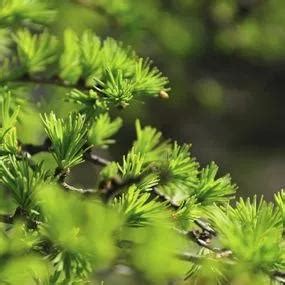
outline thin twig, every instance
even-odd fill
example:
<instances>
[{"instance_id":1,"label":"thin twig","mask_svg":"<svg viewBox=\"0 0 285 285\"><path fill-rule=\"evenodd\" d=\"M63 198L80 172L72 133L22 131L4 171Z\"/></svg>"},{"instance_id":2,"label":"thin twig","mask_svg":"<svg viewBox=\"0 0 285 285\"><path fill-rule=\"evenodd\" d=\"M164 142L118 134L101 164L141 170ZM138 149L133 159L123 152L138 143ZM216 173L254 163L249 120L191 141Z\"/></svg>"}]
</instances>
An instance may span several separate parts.
<instances>
[{"instance_id":1,"label":"thin twig","mask_svg":"<svg viewBox=\"0 0 285 285\"><path fill-rule=\"evenodd\" d=\"M99 193L95 190L91 189L87 189L77 188L68 184L69 183L64 182L60 184L66 189L64 190L76 192L86 195L94 194Z\"/></svg>"},{"instance_id":2,"label":"thin twig","mask_svg":"<svg viewBox=\"0 0 285 285\"><path fill-rule=\"evenodd\" d=\"M189 261L195 263L202 263L205 259L205 257L203 256L198 255L189 253L177 253L176 256L179 259L185 261Z\"/></svg>"},{"instance_id":3,"label":"thin twig","mask_svg":"<svg viewBox=\"0 0 285 285\"><path fill-rule=\"evenodd\" d=\"M179 253L175 256L181 260L188 261L199 264L200 263L204 262L206 260L217 260L214 258L218 256L210 256L204 255L206 256L200 255L198 255L190 253L186 252L188 253ZM222 259L222 262L230 265L234 265L235 263L236 262L230 259ZM226 255L225 257L227 257Z\"/></svg>"},{"instance_id":4,"label":"thin twig","mask_svg":"<svg viewBox=\"0 0 285 285\"><path fill-rule=\"evenodd\" d=\"M84 156L85 159L90 162L96 165L105 166L109 164L110 162L110 161L97 155L90 152L86 152Z\"/></svg>"},{"instance_id":5,"label":"thin twig","mask_svg":"<svg viewBox=\"0 0 285 285\"><path fill-rule=\"evenodd\" d=\"M216 236L216 231L207 223L206 223L203 221L199 219L195 219L197 220L194 220L194 223L199 226L199 227L205 231L206 231L215 236Z\"/></svg>"}]
</instances>

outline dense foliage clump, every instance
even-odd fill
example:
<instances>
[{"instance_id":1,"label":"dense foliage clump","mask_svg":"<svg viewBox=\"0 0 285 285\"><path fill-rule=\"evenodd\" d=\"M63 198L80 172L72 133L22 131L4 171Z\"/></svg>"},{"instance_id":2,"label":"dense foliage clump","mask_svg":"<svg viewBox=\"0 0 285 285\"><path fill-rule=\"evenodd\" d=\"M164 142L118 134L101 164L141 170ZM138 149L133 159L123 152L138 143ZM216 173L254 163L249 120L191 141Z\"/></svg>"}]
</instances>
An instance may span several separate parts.
<instances>
[{"instance_id":1,"label":"dense foliage clump","mask_svg":"<svg viewBox=\"0 0 285 285\"><path fill-rule=\"evenodd\" d=\"M0 91L0 183L1 189L0 284L111 284L114 274L119 285L121 275L133 276L136 284L218 284L260 284L281 283L285 281L285 249L284 236L285 214L285 196L283 190L276 194L274 203L269 203L260 198L234 200L237 188L228 175L218 175L218 167L213 161L203 168L190 153L190 145L182 145L172 140L164 140L161 133L154 128L142 125L138 119L135 123L136 138L126 154L118 161L110 161L98 155L101 149L109 148L115 143L114 136L122 126L122 119L113 115L113 109L122 110L137 100L142 100L147 97L168 98L169 80L147 59L141 58L130 48L111 38L102 40L88 29L80 35L69 29L65 30L62 38L51 33L46 25L53 21L57 11L48 5L48 1L30 0L23 1L9 0L1 1L0 24L10 32L0 46L0 80L2 85ZM30 84L66 87L65 103L69 110L63 117L53 109L38 112L36 119L41 122L41 144L34 144L21 133L22 125L28 122L27 113L38 106L26 95L25 86ZM91 187L74 185L71 178L76 166L86 164L89 176L96 176L96 183Z\"/></svg>"}]
</instances>

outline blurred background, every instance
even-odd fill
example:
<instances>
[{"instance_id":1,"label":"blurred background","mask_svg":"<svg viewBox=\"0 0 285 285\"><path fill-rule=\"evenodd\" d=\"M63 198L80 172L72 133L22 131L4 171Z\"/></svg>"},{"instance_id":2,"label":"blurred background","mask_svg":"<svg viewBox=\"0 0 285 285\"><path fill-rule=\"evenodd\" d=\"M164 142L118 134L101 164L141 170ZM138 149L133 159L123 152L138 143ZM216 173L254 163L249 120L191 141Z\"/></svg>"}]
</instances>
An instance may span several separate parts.
<instances>
[{"instance_id":1,"label":"blurred background","mask_svg":"<svg viewBox=\"0 0 285 285\"><path fill-rule=\"evenodd\" d=\"M79 33L85 28L89 28L103 38L110 36L131 46L141 55L153 59L156 65L169 77L171 84L170 100L151 99L145 103L137 102L118 114L124 119L125 125L118 137L118 144L105 155L119 160L121 155L126 153L134 137L134 119L140 117L143 125L150 124L161 130L166 138L171 138L178 141L192 144L192 153L203 165L213 160L220 166L221 174L229 172L234 180L239 186L239 195L263 194L270 199L274 193L285 185L285 114L284 110L285 96L285 0L103 0L56 1L59 6L58 20L51 29L57 34L62 34L65 27L70 27ZM64 90L53 89L52 96L46 96L49 92L42 88L41 99L51 108L61 109L59 101Z\"/></svg>"}]
</instances>

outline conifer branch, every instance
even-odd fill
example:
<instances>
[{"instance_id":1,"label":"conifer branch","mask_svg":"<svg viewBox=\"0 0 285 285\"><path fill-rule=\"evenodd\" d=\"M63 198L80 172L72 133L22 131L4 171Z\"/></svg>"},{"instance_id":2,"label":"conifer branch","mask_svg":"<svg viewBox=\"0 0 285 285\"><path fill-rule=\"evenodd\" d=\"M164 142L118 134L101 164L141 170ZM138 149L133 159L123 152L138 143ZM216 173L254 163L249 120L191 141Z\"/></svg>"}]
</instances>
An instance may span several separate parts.
<instances>
[{"instance_id":1,"label":"conifer branch","mask_svg":"<svg viewBox=\"0 0 285 285\"><path fill-rule=\"evenodd\" d=\"M0 69L0 82L7 82L14 81L20 83L29 82L39 84L46 84L64 87L77 88L87 91L93 90L93 94L77 94L76 102L90 107L90 99L94 100L94 93L99 94L101 98L107 105L120 106L127 106L135 96L160 96L159 94L166 93L169 89L168 84L168 80L156 67L152 66L152 62L147 59L140 58L128 47L124 48L121 43L109 38L103 41L89 30L86 30L83 34L79 36L73 31L69 29L65 30L63 38L64 48L61 49L59 43L60 39L54 35L46 31L38 34L32 34L27 28L17 31L14 40L17 48L13 59L7 59ZM51 75L48 73L52 69Z\"/></svg>"},{"instance_id":2,"label":"conifer branch","mask_svg":"<svg viewBox=\"0 0 285 285\"><path fill-rule=\"evenodd\" d=\"M21 150L31 155L33 155L37 154L41 152L49 152L52 145L51 142L49 138L46 138L43 143L44 144L39 145L29 144L21 144ZM88 148L84 155L84 159L89 162L93 163L95 165L103 166L107 166L110 162L110 161L98 155L91 152L91 149Z\"/></svg>"},{"instance_id":3,"label":"conifer branch","mask_svg":"<svg viewBox=\"0 0 285 285\"><path fill-rule=\"evenodd\" d=\"M183 145L163 139L162 134L150 126L142 127L138 119L135 125L137 137L120 164L96 155L92 150L105 149L115 143L113 137L122 126L122 118L112 118L109 111L115 107L120 108L130 105L133 100L150 97L168 98L169 80L153 65L151 60L141 58L130 48L111 38L102 40L89 29L78 33L70 29L65 29L62 39L46 29L38 32L27 28L36 25L45 25L54 19L56 11L42 0L8 0L1 3L0 21L5 31L1 38L11 31L11 40L4 43L1 52L0 82L4 85L10 82L20 83L19 88L29 84L69 88L73 88L66 96L66 101L79 105L63 117L59 117L53 110L48 114L40 114L47 138L40 144L24 144L18 140L19 120L29 120L21 112L27 102L5 87L0 88L0 186L9 191L7 198L17 207L14 214L0 214L0 222L9 225L9 232L2 226L0 259L10 256L13 265L15 256L25 259L23 265L10 269L6 262L0 272L0 280L6 280L9 271L17 274L18 267L27 274L26 284L31 280L68 284L93 282L87 277L95 275L96 281L102 264L111 265L122 259L134 272L138 272L151 283L168 283L181 277L177 259L190 262L187 277L197 278L197 282L236 281L236 267L246 269L246 277L261 277L261 281L271 279L283 284L285 279L284 265L285 192L276 194L274 203L268 203L261 199L241 199L234 204L229 202L234 198L237 188L228 175L218 177L218 166L213 162L202 168L190 152L190 145ZM96 185L93 190L69 184L67 178L74 167L85 162L100 166ZM74 4L86 7L112 19L113 24L117 24L116 13L125 10L107 6L107 1L93 4L91 0L69 0ZM44 155L41 162L32 156L45 151L52 155L56 164L55 169L46 169L50 166ZM44 256L43 260L35 260L35 268L29 263L29 270L23 269L26 261L34 258L30 251ZM186 237L190 245L199 250L198 254L184 252ZM9 27L19 23L26 27L15 31ZM96 204L80 197L94 195ZM51 269L49 273L41 276L47 267ZM39 224L44 224L43 230L36 230ZM79 197L65 192L79 193Z\"/></svg>"}]
</instances>

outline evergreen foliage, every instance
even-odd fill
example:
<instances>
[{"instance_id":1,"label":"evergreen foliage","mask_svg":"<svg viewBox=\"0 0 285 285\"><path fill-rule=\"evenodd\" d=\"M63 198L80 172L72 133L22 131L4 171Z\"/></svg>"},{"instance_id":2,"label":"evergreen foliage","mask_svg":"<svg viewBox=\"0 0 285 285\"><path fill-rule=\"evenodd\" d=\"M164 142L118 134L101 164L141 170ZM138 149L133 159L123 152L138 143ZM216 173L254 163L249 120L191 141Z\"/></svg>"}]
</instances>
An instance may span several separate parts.
<instances>
[{"instance_id":1,"label":"evergreen foliage","mask_svg":"<svg viewBox=\"0 0 285 285\"><path fill-rule=\"evenodd\" d=\"M109 161L96 155L99 149L106 149L116 142L113 137L122 126L122 120L111 116L111 110L125 108L136 99L150 96L168 98L168 80L151 62L136 55L132 49L113 39L102 40L90 31L84 31L81 36L69 29L64 32L63 38L52 34L47 27L41 29L54 18L56 11L48 5L48 1L25 0L2 0L0 4L0 23L6 30L11 24L11 36L4 45L0 46L1 113L0 118L0 186L4 203L0 202L0 264L0 284L110 284L107 277L118 272L121 265L131 275L135 276L137 284L216 284L276 284L285 282L285 245L284 241L285 207L284 191L277 192L274 203L267 203L262 198L244 199L231 203L237 190L229 175L221 176L215 163L202 168L190 152L190 146L163 139L160 132L149 126L143 127L139 120L135 121L136 139L121 161ZM71 102L71 111L64 117L52 110L45 112L39 111L38 118L42 122L43 144L37 145L21 141L19 131L25 106L34 104L22 95L19 89L29 83L66 87L66 101ZM89 162L96 165L98 172L97 182L91 189L79 188L69 184L69 177L76 166ZM90 167L90 176L95 171Z\"/></svg>"}]
</instances>

